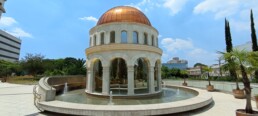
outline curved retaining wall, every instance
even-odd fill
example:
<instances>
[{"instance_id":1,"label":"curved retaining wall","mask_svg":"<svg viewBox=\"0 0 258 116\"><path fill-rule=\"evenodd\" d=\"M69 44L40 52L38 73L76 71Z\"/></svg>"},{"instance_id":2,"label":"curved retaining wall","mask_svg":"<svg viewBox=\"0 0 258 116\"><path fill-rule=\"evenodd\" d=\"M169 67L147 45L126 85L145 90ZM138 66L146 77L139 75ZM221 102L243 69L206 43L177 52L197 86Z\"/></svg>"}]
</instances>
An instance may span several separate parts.
<instances>
[{"instance_id":1,"label":"curved retaining wall","mask_svg":"<svg viewBox=\"0 0 258 116\"><path fill-rule=\"evenodd\" d=\"M86 77L81 75L79 76L59 76L45 77L40 79L39 82L39 87L38 92L41 96L40 101L50 101L55 100L56 93L63 90L65 82L66 84L72 88L76 88L77 87L81 88L85 88L86 84Z\"/></svg>"},{"instance_id":2,"label":"curved retaining wall","mask_svg":"<svg viewBox=\"0 0 258 116\"><path fill-rule=\"evenodd\" d=\"M213 87L217 90L218 90L226 92L232 93L232 90L236 88L236 83L232 82L226 82L220 81L222 82L215 81L211 81L211 84L215 86ZM208 81L200 81L190 80L185 81L187 82L188 86L200 88L205 88L206 90L206 85L208 85ZM167 84L172 85L177 85L181 86L183 82L183 80L173 80L166 79L162 80ZM258 93L258 84L255 84L251 83L252 93L252 95L257 95ZM241 82L239 82L239 85L240 89L243 89L244 87L243 83Z\"/></svg>"},{"instance_id":3,"label":"curved retaining wall","mask_svg":"<svg viewBox=\"0 0 258 116\"><path fill-rule=\"evenodd\" d=\"M200 108L205 106L209 104L213 101L211 94L204 90L194 88L182 87L183 88L198 92L198 96L189 99L180 101L163 103L155 104L133 105L100 105L84 104L72 103L60 101L54 100L56 101L43 102L39 102L39 107L43 109L48 111L66 114L80 115L84 115L105 116L129 116L150 115L154 115L169 114L183 112L192 110Z\"/></svg>"}]
</instances>

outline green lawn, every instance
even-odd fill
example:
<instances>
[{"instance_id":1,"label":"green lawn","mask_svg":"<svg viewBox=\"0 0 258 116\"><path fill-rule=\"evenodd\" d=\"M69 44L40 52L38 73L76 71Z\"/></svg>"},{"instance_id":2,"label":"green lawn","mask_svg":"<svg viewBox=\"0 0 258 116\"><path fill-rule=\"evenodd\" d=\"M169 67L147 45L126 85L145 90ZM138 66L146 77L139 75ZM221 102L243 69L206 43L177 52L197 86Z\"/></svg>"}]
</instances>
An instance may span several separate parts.
<instances>
[{"instance_id":1,"label":"green lawn","mask_svg":"<svg viewBox=\"0 0 258 116\"><path fill-rule=\"evenodd\" d=\"M13 77L8 77L7 80L8 83L18 84L31 85L37 84L39 79L41 79L36 77L30 76L15 76Z\"/></svg>"}]
</instances>

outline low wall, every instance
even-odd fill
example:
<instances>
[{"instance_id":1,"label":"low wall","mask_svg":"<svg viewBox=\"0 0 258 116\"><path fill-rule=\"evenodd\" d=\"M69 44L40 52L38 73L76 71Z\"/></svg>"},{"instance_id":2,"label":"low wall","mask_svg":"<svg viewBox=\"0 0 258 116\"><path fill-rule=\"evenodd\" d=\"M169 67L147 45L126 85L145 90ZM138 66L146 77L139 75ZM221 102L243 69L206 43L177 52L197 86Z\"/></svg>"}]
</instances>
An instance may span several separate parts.
<instances>
[{"instance_id":1,"label":"low wall","mask_svg":"<svg viewBox=\"0 0 258 116\"><path fill-rule=\"evenodd\" d=\"M211 81L211 84L215 86L213 87L217 90L224 91L224 92L228 92L232 93L232 90L236 88L236 83L232 82L225 82ZM190 80L185 81L187 82L188 86L190 86L200 88L206 88L206 85L208 85L208 81L204 81ZM162 80L166 83L164 84L173 85L179 85L181 86L183 82L183 80L174 80L164 79ZM253 83L251 84L252 90L252 96L256 95L257 93L258 95L258 84L253 84ZM240 89L243 89L244 87L243 83L241 82L239 82L239 85Z\"/></svg>"},{"instance_id":2,"label":"low wall","mask_svg":"<svg viewBox=\"0 0 258 116\"><path fill-rule=\"evenodd\" d=\"M60 76L44 77L40 79L39 83L39 87L38 91L41 96L40 102L41 101L51 101L55 99L56 94L63 90L65 84L66 82L69 88L70 89L81 88L85 88L86 86L86 77L81 75L79 76Z\"/></svg>"}]
</instances>

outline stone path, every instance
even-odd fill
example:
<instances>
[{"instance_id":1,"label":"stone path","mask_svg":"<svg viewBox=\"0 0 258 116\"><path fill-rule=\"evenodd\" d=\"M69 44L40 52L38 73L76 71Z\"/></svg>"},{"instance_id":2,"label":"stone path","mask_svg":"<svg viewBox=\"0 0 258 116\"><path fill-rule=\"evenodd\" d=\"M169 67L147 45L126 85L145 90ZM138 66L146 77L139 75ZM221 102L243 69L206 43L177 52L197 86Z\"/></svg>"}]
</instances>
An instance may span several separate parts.
<instances>
[{"instance_id":1,"label":"stone path","mask_svg":"<svg viewBox=\"0 0 258 116\"><path fill-rule=\"evenodd\" d=\"M52 115L50 114L52 113L40 113L37 109L33 104L33 95L32 93L33 89L33 85L21 85L15 84L1 83L0 81L0 115L3 116L21 116L28 115L26 116L43 115ZM185 116L186 115L207 116L234 116L235 114L235 110L241 108L245 108L245 99L235 99L232 95L224 93L218 92L211 92L214 100L214 103L201 109L188 112L184 113L174 114L176 116L181 115ZM252 100L252 105L254 110L258 110L255 106L255 102L253 101ZM58 115L56 114L52 114L53 115Z\"/></svg>"},{"instance_id":2,"label":"stone path","mask_svg":"<svg viewBox=\"0 0 258 116\"><path fill-rule=\"evenodd\" d=\"M33 85L21 85L15 84L1 83L0 81L0 115L3 116L20 116L29 115L34 116L32 115L37 115L39 111L37 109L33 104L33 95L32 93L33 89Z\"/></svg>"}]
</instances>

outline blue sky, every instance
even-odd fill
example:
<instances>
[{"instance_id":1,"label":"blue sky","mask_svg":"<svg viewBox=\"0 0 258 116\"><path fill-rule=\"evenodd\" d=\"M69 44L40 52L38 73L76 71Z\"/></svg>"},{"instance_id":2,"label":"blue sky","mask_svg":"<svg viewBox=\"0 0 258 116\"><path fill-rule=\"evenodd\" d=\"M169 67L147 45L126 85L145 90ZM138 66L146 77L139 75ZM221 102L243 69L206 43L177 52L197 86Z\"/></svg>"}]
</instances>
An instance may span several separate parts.
<instances>
[{"instance_id":1,"label":"blue sky","mask_svg":"<svg viewBox=\"0 0 258 116\"><path fill-rule=\"evenodd\" d=\"M28 53L39 53L50 59L70 57L81 58L86 58L84 51L89 47L89 30L96 25L98 18L109 9L116 6L127 5L135 7L141 10L148 17L152 24L159 32L159 46L163 51L162 62L166 62L173 57L179 57L182 59L188 60L190 66L198 62L210 65L217 63L218 56L215 51L221 51L225 50L224 23L225 16L230 21L231 31L233 41L233 45L239 45L251 41L250 30L250 9L253 9L256 27L258 29L258 0L111 0L107 1L99 0L78 0L74 1L62 0L7 0L5 7L7 12L3 14L0 23L0 29L4 30L20 38L22 42L21 54L20 58L22 58Z\"/></svg>"}]
</instances>

